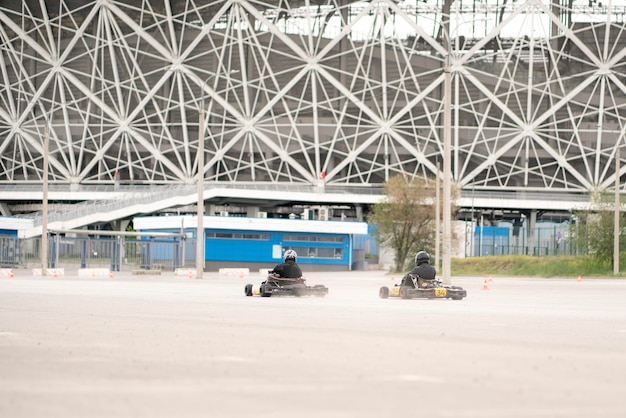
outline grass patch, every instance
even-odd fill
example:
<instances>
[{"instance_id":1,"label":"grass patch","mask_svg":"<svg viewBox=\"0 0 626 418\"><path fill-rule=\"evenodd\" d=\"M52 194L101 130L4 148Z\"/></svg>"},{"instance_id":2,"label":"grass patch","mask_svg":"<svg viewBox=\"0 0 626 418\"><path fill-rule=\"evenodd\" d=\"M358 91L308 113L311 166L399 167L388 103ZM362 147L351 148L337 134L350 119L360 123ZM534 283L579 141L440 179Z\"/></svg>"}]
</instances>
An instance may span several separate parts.
<instances>
[{"instance_id":1,"label":"grass patch","mask_svg":"<svg viewBox=\"0 0 626 418\"><path fill-rule=\"evenodd\" d=\"M488 275L500 275L546 277L606 276L613 276L613 268L610 262L600 262L590 256L554 256L546 257L524 256L485 256L451 260L451 274L457 276ZM626 257L623 253L620 257L620 266L626 267Z\"/></svg>"}]
</instances>

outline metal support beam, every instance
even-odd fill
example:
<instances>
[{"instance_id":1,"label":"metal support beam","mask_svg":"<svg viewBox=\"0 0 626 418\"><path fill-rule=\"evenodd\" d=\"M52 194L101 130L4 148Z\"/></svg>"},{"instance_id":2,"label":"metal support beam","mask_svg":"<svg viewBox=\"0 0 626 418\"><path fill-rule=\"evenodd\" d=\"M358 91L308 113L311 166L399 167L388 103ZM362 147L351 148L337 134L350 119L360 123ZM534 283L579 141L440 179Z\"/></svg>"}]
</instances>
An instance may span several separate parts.
<instances>
[{"instance_id":1,"label":"metal support beam","mask_svg":"<svg viewBox=\"0 0 626 418\"><path fill-rule=\"evenodd\" d=\"M49 171L48 163L49 141L49 126L47 120L44 132L44 141L43 164L43 171L42 214L41 253L42 275L47 275L48 261L48 179Z\"/></svg>"},{"instance_id":2,"label":"metal support beam","mask_svg":"<svg viewBox=\"0 0 626 418\"><path fill-rule=\"evenodd\" d=\"M198 164L197 171L197 229L196 252L196 278L203 278L205 258L204 245L204 196L204 151L205 146L204 135L205 114L204 95L204 84L203 86L203 92L200 106L198 131L199 141L197 155ZM203 83L206 84L208 79Z\"/></svg>"},{"instance_id":3,"label":"metal support beam","mask_svg":"<svg viewBox=\"0 0 626 418\"><path fill-rule=\"evenodd\" d=\"M613 275L619 275L620 235L620 211L621 207L620 200L620 152L619 147L616 152L615 161L615 175L614 198L614 229L613 233L614 237L613 270Z\"/></svg>"}]
</instances>

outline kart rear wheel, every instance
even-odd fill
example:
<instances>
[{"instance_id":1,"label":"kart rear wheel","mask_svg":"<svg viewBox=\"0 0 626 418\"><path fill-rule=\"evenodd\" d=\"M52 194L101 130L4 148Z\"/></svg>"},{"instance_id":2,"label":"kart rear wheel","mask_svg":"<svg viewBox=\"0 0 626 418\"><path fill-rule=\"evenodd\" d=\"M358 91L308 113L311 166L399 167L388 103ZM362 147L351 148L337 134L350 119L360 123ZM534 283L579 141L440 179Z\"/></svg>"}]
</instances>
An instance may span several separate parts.
<instances>
[{"instance_id":1,"label":"kart rear wheel","mask_svg":"<svg viewBox=\"0 0 626 418\"><path fill-rule=\"evenodd\" d=\"M246 284L245 289L245 295L248 296L252 296L253 294L253 285L251 284Z\"/></svg>"},{"instance_id":2,"label":"kart rear wheel","mask_svg":"<svg viewBox=\"0 0 626 418\"><path fill-rule=\"evenodd\" d=\"M399 296L403 299L409 299L411 298L409 292L409 287L405 286L401 286L399 292Z\"/></svg>"},{"instance_id":3,"label":"kart rear wheel","mask_svg":"<svg viewBox=\"0 0 626 418\"><path fill-rule=\"evenodd\" d=\"M299 297L305 296L307 292L306 286L301 284L297 284L292 286L294 296Z\"/></svg>"},{"instance_id":4,"label":"kart rear wheel","mask_svg":"<svg viewBox=\"0 0 626 418\"><path fill-rule=\"evenodd\" d=\"M387 299L389 296L389 288L385 286L384 286L380 288L379 293L379 297L383 299Z\"/></svg>"},{"instance_id":5,"label":"kart rear wheel","mask_svg":"<svg viewBox=\"0 0 626 418\"><path fill-rule=\"evenodd\" d=\"M270 292L266 292L266 284L262 284L260 288L260 293L261 297L269 297L273 294Z\"/></svg>"}]
</instances>

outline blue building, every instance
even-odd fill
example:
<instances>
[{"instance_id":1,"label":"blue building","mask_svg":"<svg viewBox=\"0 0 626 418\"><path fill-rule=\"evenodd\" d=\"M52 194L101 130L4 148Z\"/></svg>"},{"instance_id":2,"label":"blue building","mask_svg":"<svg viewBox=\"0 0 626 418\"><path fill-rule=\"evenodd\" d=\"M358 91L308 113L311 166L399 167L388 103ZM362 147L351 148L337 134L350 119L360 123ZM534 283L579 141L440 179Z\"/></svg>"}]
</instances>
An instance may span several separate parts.
<instances>
[{"instance_id":1,"label":"blue building","mask_svg":"<svg viewBox=\"0 0 626 418\"><path fill-rule=\"evenodd\" d=\"M351 270L354 265L362 265L363 251L356 251L354 237L368 235L368 225L364 222L304 220L296 219L254 218L221 216L204 216L205 264L207 271L215 271L227 267L244 267L252 270L272 267L282 261L285 250L292 249L298 253L298 263L307 271ZM134 218L133 223L135 230L142 232L164 232L183 233L191 245L187 245L183 253L184 259L181 265L192 265L195 258L195 248L197 216L182 216L142 217Z\"/></svg>"}]
</instances>

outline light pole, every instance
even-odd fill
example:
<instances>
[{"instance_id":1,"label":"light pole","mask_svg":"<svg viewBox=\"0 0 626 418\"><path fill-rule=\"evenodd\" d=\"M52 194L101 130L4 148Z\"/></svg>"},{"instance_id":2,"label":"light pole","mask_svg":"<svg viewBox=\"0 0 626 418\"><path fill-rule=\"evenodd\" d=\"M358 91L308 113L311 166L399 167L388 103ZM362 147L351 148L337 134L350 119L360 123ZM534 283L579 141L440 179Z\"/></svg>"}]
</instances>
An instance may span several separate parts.
<instances>
[{"instance_id":1,"label":"light pole","mask_svg":"<svg viewBox=\"0 0 626 418\"><path fill-rule=\"evenodd\" d=\"M614 228L613 233L614 237L613 248L614 246L613 259L613 275L619 275L619 255L620 233L620 211L621 207L620 200L620 153L620 149L617 148L615 160L615 179L614 202Z\"/></svg>"},{"instance_id":2,"label":"light pole","mask_svg":"<svg viewBox=\"0 0 626 418\"><path fill-rule=\"evenodd\" d=\"M441 245L440 222L441 218L441 192L440 177L441 176L437 175L435 181L436 185L435 198L436 203L435 212L435 216L436 220L435 225L435 265L438 272L441 265L440 263L441 257L440 251ZM437 159L436 165L438 173L440 168L439 162Z\"/></svg>"},{"instance_id":3,"label":"light pole","mask_svg":"<svg viewBox=\"0 0 626 418\"><path fill-rule=\"evenodd\" d=\"M203 195L204 189L204 150L205 146L204 135L204 121L205 117L204 98L204 87L212 76L210 76L202 86L202 97L200 105L199 120L198 135L197 166L197 231L196 254L196 278L203 278L205 258L204 249L204 226L203 222L204 214L204 199Z\"/></svg>"},{"instance_id":4,"label":"light pole","mask_svg":"<svg viewBox=\"0 0 626 418\"><path fill-rule=\"evenodd\" d=\"M451 279L451 189L452 185L451 176L451 122L452 117L451 112L451 68L450 64L451 46L451 42L449 34L449 23L444 29L446 40L447 53L444 65L444 125L443 164L443 239L442 280L444 284L451 284Z\"/></svg>"},{"instance_id":5,"label":"light pole","mask_svg":"<svg viewBox=\"0 0 626 418\"><path fill-rule=\"evenodd\" d=\"M211 79L219 75L219 73L213 73L205 79L201 86L202 91L200 105L198 135L198 143L197 160L198 164L197 181L197 231L196 254L196 277L199 278L203 277L205 260L205 251L204 218L205 213L204 206L204 159L205 143L204 128L206 115L205 110L205 89ZM226 74L232 74L238 72L236 69Z\"/></svg>"},{"instance_id":6,"label":"light pole","mask_svg":"<svg viewBox=\"0 0 626 418\"><path fill-rule=\"evenodd\" d=\"M48 235L47 237L48 229L48 180L49 172L48 161L49 139L49 127L47 119L45 122L44 134L43 157L43 172L42 179L43 183L42 188L42 222L41 245L41 250L42 276L47 276L48 260Z\"/></svg>"},{"instance_id":7,"label":"light pole","mask_svg":"<svg viewBox=\"0 0 626 418\"><path fill-rule=\"evenodd\" d=\"M450 60L451 54L450 23L451 15L448 11L447 19L445 14L440 23L445 39L445 46L446 54L443 67L444 79L443 106L444 104L443 137L443 202L442 219L443 233L442 270L441 277L444 284L451 284L451 250L452 234L451 221L452 214L451 205L452 195L451 197L452 182L451 165L452 133L452 85L451 64ZM439 23L437 21L426 16L418 16L417 14L414 16L425 18L434 22ZM439 244L437 243L437 249L439 249ZM457 21L457 28L460 24Z\"/></svg>"}]
</instances>

